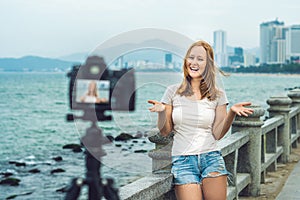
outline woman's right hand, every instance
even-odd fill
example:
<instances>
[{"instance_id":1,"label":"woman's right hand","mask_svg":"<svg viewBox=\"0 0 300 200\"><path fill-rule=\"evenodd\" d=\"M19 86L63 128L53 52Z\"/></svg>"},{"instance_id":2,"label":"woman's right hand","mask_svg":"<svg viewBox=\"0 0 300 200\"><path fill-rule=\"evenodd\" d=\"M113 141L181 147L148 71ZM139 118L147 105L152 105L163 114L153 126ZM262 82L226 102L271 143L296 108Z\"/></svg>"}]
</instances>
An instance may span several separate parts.
<instances>
[{"instance_id":1,"label":"woman's right hand","mask_svg":"<svg viewBox=\"0 0 300 200\"><path fill-rule=\"evenodd\" d=\"M148 103L150 103L154 105L148 109L152 112L161 112L165 111L166 107L164 104L155 100L148 100Z\"/></svg>"}]
</instances>

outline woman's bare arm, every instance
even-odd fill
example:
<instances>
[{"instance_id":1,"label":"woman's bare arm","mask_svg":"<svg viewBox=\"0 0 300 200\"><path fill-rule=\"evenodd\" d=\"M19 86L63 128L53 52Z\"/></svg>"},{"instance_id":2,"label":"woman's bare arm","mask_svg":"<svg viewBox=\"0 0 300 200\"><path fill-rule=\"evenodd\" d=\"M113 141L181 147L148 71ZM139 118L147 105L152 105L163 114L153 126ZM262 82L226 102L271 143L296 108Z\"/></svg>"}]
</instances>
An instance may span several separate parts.
<instances>
[{"instance_id":1,"label":"woman's bare arm","mask_svg":"<svg viewBox=\"0 0 300 200\"><path fill-rule=\"evenodd\" d=\"M234 105L230 108L229 112L227 113L226 109L226 105L217 106L216 111L215 120L213 126L213 134L215 138L215 139L219 140L224 137L224 136L227 132L231 126L234 119L236 115L248 117L248 115L253 113L253 109L249 108L245 108L244 106L248 106L252 104L249 102L241 102L243 103L238 103Z\"/></svg>"},{"instance_id":2,"label":"woman's bare arm","mask_svg":"<svg viewBox=\"0 0 300 200\"><path fill-rule=\"evenodd\" d=\"M168 136L172 130L173 129L172 114L172 106L167 104L164 104L160 102L153 100L148 100L148 103L154 104L152 105L154 106L148 109L152 112L157 112L158 114L158 120L157 124L158 128L160 131L161 135L166 136Z\"/></svg>"}]
</instances>

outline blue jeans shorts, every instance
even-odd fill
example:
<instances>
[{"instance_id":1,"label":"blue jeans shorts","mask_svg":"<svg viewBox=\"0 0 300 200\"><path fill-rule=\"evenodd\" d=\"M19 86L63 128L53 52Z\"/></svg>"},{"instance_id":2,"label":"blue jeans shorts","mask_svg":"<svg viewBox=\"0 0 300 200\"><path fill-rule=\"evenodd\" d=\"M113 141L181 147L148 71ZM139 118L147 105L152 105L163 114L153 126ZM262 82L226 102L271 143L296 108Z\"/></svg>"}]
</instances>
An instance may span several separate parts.
<instances>
[{"instance_id":1,"label":"blue jeans shorts","mask_svg":"<svg viewBox=\"0 0 300 200\"><path fill-rule=\"evenodd\" d=\"M201 184L204 178L220 176L224 175L228 175L228 171L226 170L225 163L220 151L213 151L211 152L205 153L197 155L190 155L172 156L172 169L171 171L174 177L173 182L176 185L180 185L192 183ZM209 175L213 172L217 172L217 175Z\"/></svg>"}]
</instances>

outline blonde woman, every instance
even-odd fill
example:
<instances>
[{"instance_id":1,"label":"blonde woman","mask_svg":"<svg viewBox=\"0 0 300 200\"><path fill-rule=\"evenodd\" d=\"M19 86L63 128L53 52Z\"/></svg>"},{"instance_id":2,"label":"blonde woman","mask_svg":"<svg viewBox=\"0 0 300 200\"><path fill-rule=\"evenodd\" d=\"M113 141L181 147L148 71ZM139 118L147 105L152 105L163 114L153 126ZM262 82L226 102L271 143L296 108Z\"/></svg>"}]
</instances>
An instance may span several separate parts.
<instances>
[{"instance_id":1,"label":"blonde woman","mask_svg":"<svg viewBox=\"0 0 300 200\"><path fill-rule=\"evenodd\" d=\"M216 80L216 74L219 72L214 63L214 56L212 47L206 41L198 41L191 45L186 54L183 67L184 76L182 84L172 85L167 88L161 102L154 100L147 101L154 105L148 110L158 113L158 127L162 136L167 136L170 132L174 131L174 139L172 149L172 172L174 176L174 182L177 199L182 200L221 200L226 199L227 183L227 172L223 158L220 151L217 146L217 141L224 137L224 136L229 129L236 115L243 116L247 116L253 113L253 109L244 107L252 104L249 102L238 103L232 106L227 113L227 109L228 101L224 90L217 87Z\"/></svg>"},{"instance_id":2,"label":"blonde woman","mask_svg":"<svg viewBox=\"0 0 300 200\"><path fill-rule=\"evenodd\" d=\"M97 85L96 81L91 81L89 84L87 93L83 96L80 99L81 102L88 103L103 103L107 102L107 99L103 98L99 98L98 90L97 89Z\"/></svg>"}]
</instances>

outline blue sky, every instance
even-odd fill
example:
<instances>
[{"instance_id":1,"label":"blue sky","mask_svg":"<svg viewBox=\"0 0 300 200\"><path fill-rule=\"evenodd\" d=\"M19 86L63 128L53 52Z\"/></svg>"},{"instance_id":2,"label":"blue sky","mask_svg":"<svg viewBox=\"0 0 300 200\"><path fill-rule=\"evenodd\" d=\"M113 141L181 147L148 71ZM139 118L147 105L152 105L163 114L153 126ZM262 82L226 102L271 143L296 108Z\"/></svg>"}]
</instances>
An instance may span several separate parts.
<instances>
[{"instance_id":1,"label":"blue sky","mask_svg":"<svg viewBox=\"0 0 300 200\"><path fill-rule=\"evenodd\" d=\"M259 46L259 24L277 18L287 25L300 24L300 4L298 0L287 0L283 1L273 0L189 0L182 1L174 0L79 0L0 0L0 57L21 57L27 55L34 55L48 57L58 57L79 52L89 52L103 42L121 33L141 28L159 28L173 30L194 39L203 39L213 43L213 31L221 29L227 31L228 45L235 46L241 46L245 48L251 48Z\"/></svg>"}]
</instances>

